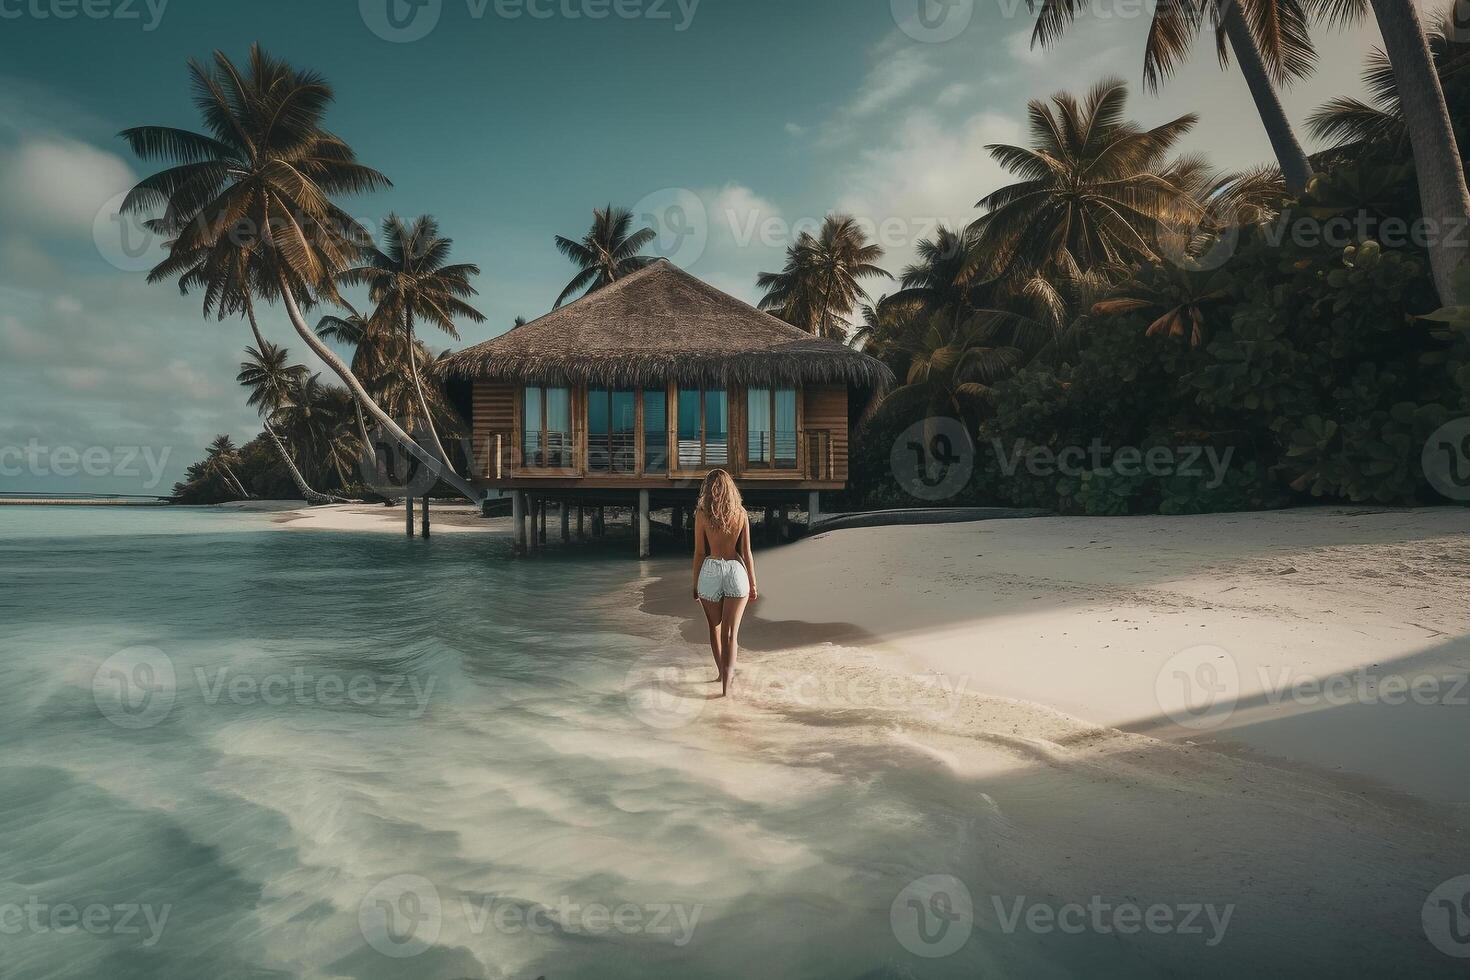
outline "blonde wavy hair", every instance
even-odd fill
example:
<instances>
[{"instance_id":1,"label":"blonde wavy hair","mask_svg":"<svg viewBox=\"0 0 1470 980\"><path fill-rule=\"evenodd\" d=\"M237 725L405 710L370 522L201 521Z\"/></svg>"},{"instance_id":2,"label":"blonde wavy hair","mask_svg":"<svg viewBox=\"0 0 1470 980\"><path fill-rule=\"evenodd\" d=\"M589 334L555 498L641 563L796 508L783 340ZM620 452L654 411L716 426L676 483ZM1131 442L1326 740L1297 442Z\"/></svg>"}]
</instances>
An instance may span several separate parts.
<instances>
[{"instance_id":1,"label":"blonde wavy hair","mask_svg":"<svg viewBox=\"0 0 1470 980\"><path fill-rule=\"evenodd\" d=\"M745 512L741 494L731 475L723 469L714 469L703 480L696 508L712 525L727 531L736 531Z\"/></svg>"}]
</instances>

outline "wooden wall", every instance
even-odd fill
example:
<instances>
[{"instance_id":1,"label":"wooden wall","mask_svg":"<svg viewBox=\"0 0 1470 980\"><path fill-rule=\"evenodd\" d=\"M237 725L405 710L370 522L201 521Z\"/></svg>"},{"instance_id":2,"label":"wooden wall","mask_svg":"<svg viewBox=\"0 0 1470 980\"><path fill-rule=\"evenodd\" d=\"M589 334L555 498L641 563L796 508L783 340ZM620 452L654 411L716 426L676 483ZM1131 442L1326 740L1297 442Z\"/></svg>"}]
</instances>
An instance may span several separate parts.
<instances>
[{"instance_id":1,"label":"wooden wall","mask_svg":"<svg viewBox=\"0 0 1470 980\"><path fill-rule=\"evenodd\" d=\"M507 473L512 458L511 449L515 422L514 387L510 384L476 381L473 387L473 425L474 477L480 479L492 479L494 474L492 457L497 433L502 436L502 463Z\"/></svg>"},{"instance_id":2,"label":"wooden wall","mask_svg":"<svg viewBox=\"0 0 1470 980\"><path fill-rule=\"evenodd\" d=\"M804 416L803 425L806 430L826 429L831 430L833 470L833 479L844 482L848 479L849 425L846 387L841 384L803 388Z\"/></svg>"}]
</instances>

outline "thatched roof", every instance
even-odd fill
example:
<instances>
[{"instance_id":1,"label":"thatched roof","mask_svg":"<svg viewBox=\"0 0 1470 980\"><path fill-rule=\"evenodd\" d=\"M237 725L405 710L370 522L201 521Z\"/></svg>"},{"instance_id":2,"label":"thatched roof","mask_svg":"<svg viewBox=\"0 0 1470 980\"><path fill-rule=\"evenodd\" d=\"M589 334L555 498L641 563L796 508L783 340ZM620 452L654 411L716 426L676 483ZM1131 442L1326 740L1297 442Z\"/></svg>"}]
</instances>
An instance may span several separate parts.
<instances>
[{"instance_id":1,"label":"thatched roof","mask_svg":"<svg viewBox=\"0 0 1470 980\"><path fill-rule=\"evenodd\" d=\"M707 284L662 258L646 267L568 305L488 341L444 357L434 367L441 376L531 383L639 386L675 382L710 385L741 384L753 385L843 383L876 394L894 380L886 365L837 341L814 337Z\"/></svg>"}]
</instances>

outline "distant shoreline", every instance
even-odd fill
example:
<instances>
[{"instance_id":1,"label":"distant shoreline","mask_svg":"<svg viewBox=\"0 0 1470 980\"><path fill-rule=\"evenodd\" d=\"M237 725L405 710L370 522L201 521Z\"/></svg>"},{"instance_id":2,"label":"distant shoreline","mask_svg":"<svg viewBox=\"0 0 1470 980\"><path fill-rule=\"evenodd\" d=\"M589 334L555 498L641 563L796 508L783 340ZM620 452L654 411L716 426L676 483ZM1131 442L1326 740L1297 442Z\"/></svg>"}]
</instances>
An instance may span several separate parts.
<instances>
[{"instance_id":1,"label":"distant shoreline","mask_svg":"<svg viewBox=\"0 0 1470 980\"><path fill-rule=\"evenodd\" d=\"M91 498L17 497L0 497L0 506L122 506L145 507L170 506L172 502L166 499L132 499L99 497Z\"/></svg>"}]
</instances>

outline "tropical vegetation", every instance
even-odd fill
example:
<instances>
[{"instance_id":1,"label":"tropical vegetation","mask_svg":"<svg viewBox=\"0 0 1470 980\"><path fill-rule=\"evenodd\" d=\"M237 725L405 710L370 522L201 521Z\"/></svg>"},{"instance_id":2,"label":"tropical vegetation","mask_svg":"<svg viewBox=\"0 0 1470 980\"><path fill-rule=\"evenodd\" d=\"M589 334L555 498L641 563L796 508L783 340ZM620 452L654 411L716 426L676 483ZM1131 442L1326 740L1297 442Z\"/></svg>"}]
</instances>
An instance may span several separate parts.
<instances>
[{"instance_id":1,"label":"tropical vegetation","mask_svg":"<svg viewBox=\"0 0 1470 980\"><path fill-rule=\"evenodd\" d=\"M941 416L959 419L970 436L974 473L958 499L1096 514L1262 507L1317 499L1393 503L1437 500L1418 460L1426 438L1445 420L1470 413L1470 306L1461 305L1470 275L1444 231L1470 220L1459 141L1470 113L1466 44L1452 26L1425 33L1409 0L1192 0L1156 10L1144 48L1144 85L1154 90L1175 71L1200 31L1215 30L1220 58L1242 70L1276 154L1275 164L1224 174L1178 148L1198 120L1190 113L1147 128L1128 118L1128 84L1117 78L1029 103L1027 140L987 148L1011 179L1002 187L978 190L974 221L932 228L895 273L857 215L834 213L789 244L782 269L758 275L759 306L811 334L857 345L890 365L898 381L868 416L848 495L853 506L912 504L889 470L888 451L899 434ZM477 266L449 261L450 244L431 217L384 220L378 243L335 200L388 185L323 124L332 93L321 78L271 58L255 47L243 68L217 52L211 65L189 64L204 131L144 127L123 133L139 156L172 164L140 182L124 203L169 237L169 255L149 276L200 296L207 317L243 317L254 332L239 378L265 430L242 448L218 439L179 491L191 500L293 493L315 501L370 493L404 452L457 486L464 423L426 365L435 357L415 333L425 321L453 339L459 322L484 320L471 303ZM1307 122L1323 150L1308 157L1281 109L1280 90L1314 70L1313 26L1346 23L1373 10L1386 44L1364 66L1368 100L1332 99ZM552 239L575 269L554 307L646 267L655 233L609 202L580 237ZM300 339L340 383L325 382L261 335L259 313L279 305ZM1033 41L1046 47L1071 26L1081 6L1071 0L1041 3ZM1217 470L1129 466L1134 453L1158 459L1207 458L1228 461ZM1078 446L1101 448L1064 473L1029 463ZM343 293L365 291L364 313ZM304 315L321 306L314 331Z\"/></svg>"}]
</instances>

